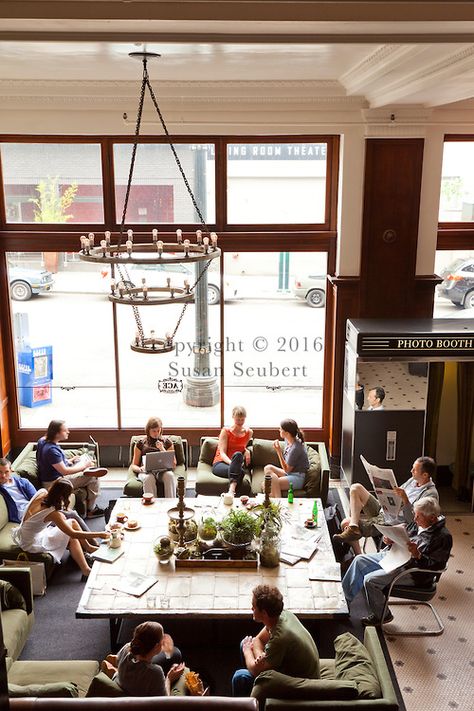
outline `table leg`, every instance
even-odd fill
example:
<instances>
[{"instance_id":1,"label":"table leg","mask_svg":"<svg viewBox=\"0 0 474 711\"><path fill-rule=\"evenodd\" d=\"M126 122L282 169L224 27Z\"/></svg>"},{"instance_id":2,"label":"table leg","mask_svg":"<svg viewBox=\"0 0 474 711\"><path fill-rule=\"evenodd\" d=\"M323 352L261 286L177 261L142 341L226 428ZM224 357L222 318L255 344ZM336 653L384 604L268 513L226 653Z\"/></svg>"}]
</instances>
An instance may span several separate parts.
<instances>
[{"instance_id":1,"label":"table leg","mask_svg":"<svg viewBox=\"0 0 474 711\"><path fill-rule=\"evenodd\" d=\"M118 651L118 640L122 625L122 618L112 617L109 620L110 638L111 648L111 652L114 653Z\"/></svg>"}]
</instances>

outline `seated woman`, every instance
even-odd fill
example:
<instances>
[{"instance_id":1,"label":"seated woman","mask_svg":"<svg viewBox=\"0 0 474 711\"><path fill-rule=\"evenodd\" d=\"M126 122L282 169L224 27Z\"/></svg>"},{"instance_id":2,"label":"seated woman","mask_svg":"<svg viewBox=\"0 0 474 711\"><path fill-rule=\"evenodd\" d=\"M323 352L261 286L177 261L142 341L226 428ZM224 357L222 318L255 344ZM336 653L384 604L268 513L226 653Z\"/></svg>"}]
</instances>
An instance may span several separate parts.
<instances>
[{"instance_id":1,"label":"seated woman","mask_svg":"<svg viewBox=\"0 0 474 711\"><path fill-rule=\"evenodd\" d=\"M244 466L250 465L250 453L247 447L248 442L253 436L253 430L244 426L247 414L245 408L241 406L235 406L232 411L233 426L226 428L222 428L219 437L218 446L214 457L212 471L216 476L229 479L229 492L234 494L241 483L244 475Z\"/></svg>"},{"instance_id":2,"label":"seated woman","mask_svg":"<svg viewBox=\"0 0 474 711\"><path fill-rule=\"evenodd\" d=\"M111 678L130 696L170 696L172 684L177 681L184 672L185 666L181 659L181 653L174 647L170 635L165 635L161 624L153 621L146 621L135 628L131 642L124 645L117 655L110 655L101 663L101 670ZM179 659L179 664L172 660ZM202 688L200 696L205 692ZM167 669L166 676L163 666Z\"/></svg>"},{"instance_id":3,"label":"seated woman","mask_svg":"<svg viewBox=\"0 0 474 711\"><path fill-rule=\"evenodd\" d=\"M165 498L176 498L176 483L173 471L151 472L146 472L145 466L142 465L142 459L147 453L161 451L174 451L174 446L172 441L168 437L163 437L162 432L163 427L161 419L157 417L153 417L148 420L145 429L146 436L135 445L132 464L131 467L134 472L143 483L143 492L153 494L156 498L157 494L157 479L163 483ZM176 466L176 458L173 465Z\"/></svg>"},{"instance_id":4,"label":"seated woman","mask_svg":"<svg viewBox=\"0 0 474 711\"><path fill-rule=\"evenodd\" d=\"M304 444L304 437L303 432L299 429L295 420L289 419L285 419L280 424L280 436L285 440L286 445L282 456L279 440L275 440L273 444L280 462L281 468L271 465L266 465L263 473L272 475L271 497L281 497L281 492L288 490L291 482L293 489L302 489L309 466L308 456Z\"/></svg>"},{"instance_id":5,"label":"seated woman","mask_svg":"<svg viewBox=\"0 0 474 711\"><path fill-rule=\"evenodd\" d=\"M67 509L69 504L69 498L73 490L73 484L67 478L59 478L54 482L49 490L40 489L31 500L23 516L20 526L12 530L12 538L24 551L32 553L49 553L58 564L67 548L83 574L84 579L92 572L85 555L98 549L89 542L96 537L106 539L110 535L108 531L94 532L82 531L79 524L76 520L67 521L62 511Z\"/></svg>"}]
</instances>

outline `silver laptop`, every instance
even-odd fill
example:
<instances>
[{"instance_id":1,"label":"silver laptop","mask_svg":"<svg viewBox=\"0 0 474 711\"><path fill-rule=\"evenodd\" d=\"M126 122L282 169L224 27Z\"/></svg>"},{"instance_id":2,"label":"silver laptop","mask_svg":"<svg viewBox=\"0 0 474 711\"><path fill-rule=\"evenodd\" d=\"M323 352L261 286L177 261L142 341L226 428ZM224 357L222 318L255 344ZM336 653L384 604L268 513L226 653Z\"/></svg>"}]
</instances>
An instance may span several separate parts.
<instances>
[{"instance_id":1,"label":"silver laptop","mask_svg":"<svg viewBox=\"0 0 474 711\"><path fill-rule=\"evenodd\" d=\"M158 451L156 452L150 452L146 454L145 467L146 472L157 472L171 470L174 468L175 451Z\"/></svg>"}]
</instances>

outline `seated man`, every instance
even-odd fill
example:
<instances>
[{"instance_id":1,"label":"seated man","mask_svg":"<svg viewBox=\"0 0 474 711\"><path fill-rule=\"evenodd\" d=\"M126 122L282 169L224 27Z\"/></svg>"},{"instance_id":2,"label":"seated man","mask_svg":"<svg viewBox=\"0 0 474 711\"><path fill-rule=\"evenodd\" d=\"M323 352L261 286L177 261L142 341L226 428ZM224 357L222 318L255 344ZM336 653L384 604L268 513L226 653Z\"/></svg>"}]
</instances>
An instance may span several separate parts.
<instances>
[{"instance_id":1,"label":"seated man","mask_svg":"<svg viewBox=\"0 0 474 711\"><path fill-rule=\"evenodd\" d=\"M433 497L425 497L414 503L414 521L406 526L410 540L407 544L411 557L409 561L396 569L388 572L383 569L380 562L386 554L388 549L378 553L358 555L353 561L342 581L343 590L349 605L363 587L371 614L361 620L364 625L380 625L386 598L386 588L401 571L408 570L407 579L403 578L403 584L421 585L420 576L415 579L410 577L409 570L414 568L443 569L447 563L452 546L452 536L445 526L445 517L440 515L439 503ZM394 618L388 610L384 622L389 622ZM386 543L390 544L389 539L384 539Z\"/></svg>"},{"instance_id":2,"label":"seated man","mask_svg":"<svg viewBox=\"0 0 474 711\"><path fill-rule=\"evenodd\" d=\"M361 554L361 549L357 542L361 537L374 535L373 524L383 524L385 520L381 506L377 498L368 492L363 485L357 483L350 486L350 517L343 520L341 525L343 529L342 533L336 534L332 538L352 545L356 554ZM402 499L402 507L397 520L391 523L412 522L414 518L413 509L414 503L421 498L427 496L439 501L439 496L432 478L436 471L436 463L432 458L423 456L416 459L411 470L412 477L399 487L394 489L394 493Z\"/></svg>"},{"instance_id":3,"label":"seated man","mask_svg":"<svg viewBox=\"0 0 474 711\"><path fill-rule=\"evenodd\" d=\"M95 505L100 489L98 478L108 473L106 468L91 468L91 460L86 457L77 457L67 460L59 442L69 438L69 429L63 420L52 420L49 425L45 436L38 440L36 454L38 469L38 476L43 486L48 490L57 478L64 477L70 480L74 488L87 488L87 518L94 518L104 515L104 510Z\"/></svg>"},{"instance_id":4,"label":"seated man","mask_svg":"<svg viewBox=\"0 0 474 711\"><path fill-rule=\"evenodd\" d=\"M7 509L9 522L16 523L20 523L23 517L24 512L33 496L37 493L35 488L28 479L20 477L12 472L9 460L5 458L0 458L0 495L4 498ZM63 512L66 518L77 520L83 531L90 531L88 527L76 511L69 510ZM91 541L91 545L96 545L96 541Z\"/></svg>"},{"instance_id":5,"label":"seated man","mask_svg":"<svg viewBox=\"0 0 474 711\"><path fill-rule=\"evenodd\" d=\"M247 636L242 640L241 649L246 668L237 670L232 679L232 696L249 696L256 676L266 670L272 669L294 677L320 678L319 655L315 642L308 631L293 613L283 609L283 598L278 588L265 585L259 585L253 590L252 599L253 620L263 623L263 628L256 637Z\"/></svg>"}]
</instances>

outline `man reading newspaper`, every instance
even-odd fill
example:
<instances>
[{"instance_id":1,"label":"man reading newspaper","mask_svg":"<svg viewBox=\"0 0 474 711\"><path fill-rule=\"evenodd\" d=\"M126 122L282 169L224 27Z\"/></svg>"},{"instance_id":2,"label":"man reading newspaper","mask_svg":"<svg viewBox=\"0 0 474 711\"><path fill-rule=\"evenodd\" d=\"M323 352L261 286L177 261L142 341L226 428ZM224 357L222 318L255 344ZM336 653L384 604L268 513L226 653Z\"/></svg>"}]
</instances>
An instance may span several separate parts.
<instances>
[{"instance_id":1,"label":"man reading newspaper","mask_svg":"<svg viewBox=\"0 0 474 711\"><path fill-rule=\"evenodd\" d=\"M382 524L411 523L414 519L413 504L423 497L431 497L435 500L439 501L439 496L432 478L436 470L436 463L432 458L423 456L417 458L413 464L411 471L411 477L399 488L392 470L381 469L368 463L362 456L361 459L372 482L376 496L372 495L364 486L358 483L351 485L350 490L350 516L342 521L342 532L332 537L349 544L353 547L356 554L362 553L358 542L360 538L375 535L375 524Z\"/></svg>"}]
</instances>

